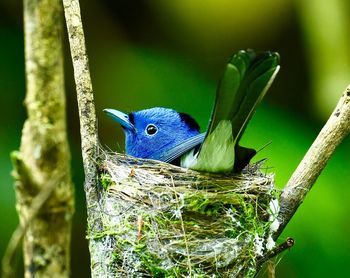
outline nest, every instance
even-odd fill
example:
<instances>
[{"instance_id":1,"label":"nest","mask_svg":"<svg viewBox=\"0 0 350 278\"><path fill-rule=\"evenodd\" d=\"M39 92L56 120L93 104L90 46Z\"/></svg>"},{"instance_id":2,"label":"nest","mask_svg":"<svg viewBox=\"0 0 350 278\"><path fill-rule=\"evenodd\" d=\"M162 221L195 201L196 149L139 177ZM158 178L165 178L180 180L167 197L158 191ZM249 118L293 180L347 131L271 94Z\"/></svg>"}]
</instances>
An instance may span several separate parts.
<instances>
[{"instance_id":1,"label":"nest","mask_svg":"<svg viewBox=\"0 0 350 278\"><path fill-rule=\"evenodd\" d=\"M116 153L110 154L103 152L99 160L100 174L99 204L89 209L89 234L93 276L98 277L248 277L256 275L256 263L268 249L272 248L274 243L270 236L277 211L277 202L278 194L273 185L273 176L260 173L259 164L251 165L239 175L218 175L198 172L178 167L157 161L139 160Z\"/></svg>"}]
</instances>

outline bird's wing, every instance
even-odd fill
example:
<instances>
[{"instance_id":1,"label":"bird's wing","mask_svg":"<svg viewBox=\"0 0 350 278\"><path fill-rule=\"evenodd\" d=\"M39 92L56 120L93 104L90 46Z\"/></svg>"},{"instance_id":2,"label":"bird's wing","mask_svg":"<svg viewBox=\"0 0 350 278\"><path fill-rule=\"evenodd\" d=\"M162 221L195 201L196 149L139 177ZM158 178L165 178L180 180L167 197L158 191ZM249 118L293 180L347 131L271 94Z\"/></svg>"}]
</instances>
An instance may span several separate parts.
<instances>
[{"instance_id":1,"label":"bird's wing","mask_svg":"<svg viewBox=\"0 0 350 278\"><path fill-rule=\"evenodd\" d=\"M242 50L235 54L227 65L223 76L218 87L216 98L207 133L199 152L197 165L195 169L207 171L228 171L233 168L233 164L236 163L234 155L236 147L243 132L256 107L262 99L277 73L279 68L279 53L269 52L256 53L251 50Z\"/></svg>"},{"instance_id":2,"label":"bird's wing","mask_svg":"<svg viewBox=\"0 0 350 278\"><path fill-rule=\"evenodd\" d=\"M203 142L205 136L205 132L200 134L196 135L180 143L174 147L164 152L163 150L160 151L156 153L152 154L152 159L158 160L166 162L171 162L178 158L190 150L198 146Z\"/></svg>"}]
</instances>

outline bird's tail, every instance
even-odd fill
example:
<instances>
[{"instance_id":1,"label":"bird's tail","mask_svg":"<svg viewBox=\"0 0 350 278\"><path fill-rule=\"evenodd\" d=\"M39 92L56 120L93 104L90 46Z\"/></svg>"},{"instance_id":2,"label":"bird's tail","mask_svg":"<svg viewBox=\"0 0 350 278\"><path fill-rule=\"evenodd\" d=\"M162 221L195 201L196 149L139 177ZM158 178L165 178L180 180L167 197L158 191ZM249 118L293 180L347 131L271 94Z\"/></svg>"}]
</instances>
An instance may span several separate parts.
<instances>
[{"instance_id":1,"label":"bird's tail","mask_svg":"<svg viewBox=\"0 0 350 278\"><path fill-rule=\"evenodd\" d=\"M279 69L279 57L278 53L272 52L265 52L257 53L251 50L242 50L235 54L227 65L223 76L219 84L214 107L206 136L199 152L198 159L198 169L212 170L213 165L219 165L214 168L226 171L234 167L234 171L239 171L245 167L256 153L255 149L245 148L238 145L240 139L249 121L263 97L273 81ZM214 158L212 162L208 163L209 158ZM224 138L229 134L233 135L226 138Z\"/></svg>"},{"instance_id":2,"label":"bird's tail","mask_svg":"<svg viewBox=\"0 0 350 278\"><path fill-rule=\"evenodd\" d=\"M279 69L279 55L275 52L265 52L257 53L251 50L242 50L233 56L227 66L218 88L215 104L208 130L209 135L221 120L230 120L232 124L232 133L234 140L238 143L241 136L256 108L264 96L274 79Z\"/></svg>"}]
</instances>

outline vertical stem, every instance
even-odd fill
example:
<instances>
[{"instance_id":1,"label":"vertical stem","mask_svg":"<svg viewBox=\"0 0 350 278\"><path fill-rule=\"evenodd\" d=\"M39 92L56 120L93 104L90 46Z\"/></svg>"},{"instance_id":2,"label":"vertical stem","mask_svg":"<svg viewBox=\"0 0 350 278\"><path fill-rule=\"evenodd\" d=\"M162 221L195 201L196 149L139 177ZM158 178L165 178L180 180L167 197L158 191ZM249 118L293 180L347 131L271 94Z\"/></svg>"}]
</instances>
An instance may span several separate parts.
<instances>
[{"instance_id":1,"label":"vertical stem","mask_svg":"<svg viewBox=\"0 0 350 278\"><path fill-rule=\"evenodd\" d=\"M25 61L27 88L25 103L28 114L28 118L23 127L20 150L12 155L15 168L13 174L16 180L16 187L17 207L21 226L26 229L23 245L25 269L25 277L69 277L70 267L70 255L71 225L74 208L73 188L71 180L70 167L70 154L66 131L65 100L62 47L61 35L62 31L62 7L59 0L24 0ZM4 268L16 269L7 264ZM36 211L32 212L33 207Z\"/></svg>"},{"instance_id":2,"label":"vertical stem","mask_svg":"<svg viewBox=\"0 0 350 278\"><path fill-rule=\"evenodd\" d=\"M81 139L82 153L85 175L85 189L87 205L88 224L89 230L98 230L102 227L99 218L93 217L94 212L98 203L97 184L97 166L96 162L98 142L97 135L97 123L94 102L93 92L89 69L88 58L86 49L82 22L81 17L79 0L63 0L64 11L70 47L71 57L72 57L78 104ZM94 263L93 258L95 257L96 249L93 241L89 241L89 247L90 251L92 276L94 277Z\"/></svg>"},{"instance_id":3,"label":"vertical stem","mask_svg":"<svg viewBox=\"0 0 350 278\"><path fill-rule=\"evenodd\" d=\"M85 188L87 192L94 188L97 170L95 159L97 151L97 123L94 102L94 98L89 69L88 58L85 43L83 28L81 18L79 0L63 0L64 11L69 39L71 55L73 63L74 75L76 86L80 123L80 128L82 149L82 153L85 175Z\"/></svg>"}]
</instances>

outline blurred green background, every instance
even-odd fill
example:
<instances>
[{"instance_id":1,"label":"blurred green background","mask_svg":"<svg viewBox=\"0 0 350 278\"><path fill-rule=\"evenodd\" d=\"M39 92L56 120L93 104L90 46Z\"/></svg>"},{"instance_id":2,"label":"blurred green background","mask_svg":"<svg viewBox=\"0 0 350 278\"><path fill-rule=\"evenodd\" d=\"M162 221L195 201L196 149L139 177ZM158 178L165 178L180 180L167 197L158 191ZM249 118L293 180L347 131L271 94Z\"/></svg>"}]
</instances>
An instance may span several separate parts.
<instances>
[{"instance_id":1,"label":"blurred green background","mask_svg":"<svg viewBox=\"0 0 350 278\"><path fill-rule=\"evenodd\" d=\"M350 2L346 0L319 1L285 0L184 0L170 1L93 0L81 1L82 11L99 122L99 134L101 143L115 150L122 150L124 137L121 129L103 114L102 108L116 108L127 112L155 106L171 107L193 115L205 131L215 94L215 87L229 57L239 49L274 50L281 54L281 71L265 99L252 120L243 139L248 146L259 148L271 140L271 145L259 153L256 159L267 157L266 172L275 173L276 185L281 189L298 164L327 118L350 79L350 18L345 13L350 10ZM277 277L346 277L350 257L350 223L348 214L350 206L350 138L347 138L338 149L281 238L292 236L296 242L295 247L285 253L277 267ZM0 0L0 170L0 209L3 213L0 222L0 254L1 258L12 232L18 223L9 155L11 151L19 147L21 130L25 116L23 101L25 94L22 5L20 1ZM66 79L69 137L72 154L72 169L76 192L76 212L74 220L72 247L72 277L89 277L87 242L85 238L85 200L84 196L78 118L69 48L65 41ZM21 260L18 254L18 268L21 269Z\"/></svg>"}]
</instances>

